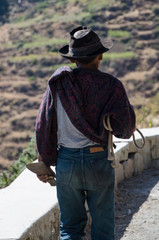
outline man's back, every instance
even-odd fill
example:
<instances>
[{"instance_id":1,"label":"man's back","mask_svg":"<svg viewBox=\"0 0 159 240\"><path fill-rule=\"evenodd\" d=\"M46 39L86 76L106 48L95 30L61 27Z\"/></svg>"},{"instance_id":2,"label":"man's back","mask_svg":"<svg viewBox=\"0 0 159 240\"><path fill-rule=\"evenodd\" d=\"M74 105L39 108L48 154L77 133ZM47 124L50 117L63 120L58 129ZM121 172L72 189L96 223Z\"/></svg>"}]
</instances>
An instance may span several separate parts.
<instances>
[{"instance_id":1,"label":"man's back","mask_svg":"<svg viewBox=\"0 0 159 240\"><path fill-rule=\"evenodd\" d=\"M81 68L76 68L72 70L68 68L68 73L65 68L65 74L59 75L59 79L57 81L57 92L59 96L63 106L68 116L75 127L86 136L93 141L103 144L107 143L107 134L103 127L103 117L105 114L110 115L112 125L113 129L113 134L118 137L125 138L129 138L132 134L134 130L135 126L135 115L133 109L130 104L128 99L124 88L121 82L117 79L108 73L104 73L98 70L87 69Z\"/></svg>"}]
</instances>

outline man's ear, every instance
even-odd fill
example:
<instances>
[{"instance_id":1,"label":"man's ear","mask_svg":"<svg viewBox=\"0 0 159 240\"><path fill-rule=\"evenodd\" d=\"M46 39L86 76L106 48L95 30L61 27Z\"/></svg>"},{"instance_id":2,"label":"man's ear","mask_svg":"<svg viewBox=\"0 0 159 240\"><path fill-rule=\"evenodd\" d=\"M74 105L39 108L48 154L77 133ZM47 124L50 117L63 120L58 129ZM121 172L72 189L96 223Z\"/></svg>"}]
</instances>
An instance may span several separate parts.
<instances>
[{"instance_id":1,"label":"man's ear","mask_svg":"<svg viewBox=\"0 0 159 240\"><path fill-rule=\"evenodd\" d=\"M100 54L98 57L99 60L102 60L103 58L103 54Z\"/></svg>"},{"instance_id":2,"label":"man's ear","mask_svg":"<svg viewBox=\"0 0 159 240\"><path fill-rule=\"evenodd\" d=\"M72 59L69 60L73 63L77 63L76 60Z\"/></svg>"}]
</instances>

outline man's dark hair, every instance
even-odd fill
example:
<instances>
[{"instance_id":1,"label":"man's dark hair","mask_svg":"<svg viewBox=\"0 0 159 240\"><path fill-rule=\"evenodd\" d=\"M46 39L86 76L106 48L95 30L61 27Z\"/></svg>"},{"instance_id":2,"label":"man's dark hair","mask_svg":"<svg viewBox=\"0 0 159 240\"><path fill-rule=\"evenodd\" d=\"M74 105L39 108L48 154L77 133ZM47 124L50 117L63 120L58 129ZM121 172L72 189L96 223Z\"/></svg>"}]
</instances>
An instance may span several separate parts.
<instances>
[{"instance_id":1,"label":"man's dark hair","mask_svg":"<svg viewBox=\"0 0 159 240\"><path fill-rule=\"evenodd\" d=\"M89 57L85 59L75 59L78 63L83 64L89 64L98 56L92 56L94 57Z\"/></svg>"}]
</instances>

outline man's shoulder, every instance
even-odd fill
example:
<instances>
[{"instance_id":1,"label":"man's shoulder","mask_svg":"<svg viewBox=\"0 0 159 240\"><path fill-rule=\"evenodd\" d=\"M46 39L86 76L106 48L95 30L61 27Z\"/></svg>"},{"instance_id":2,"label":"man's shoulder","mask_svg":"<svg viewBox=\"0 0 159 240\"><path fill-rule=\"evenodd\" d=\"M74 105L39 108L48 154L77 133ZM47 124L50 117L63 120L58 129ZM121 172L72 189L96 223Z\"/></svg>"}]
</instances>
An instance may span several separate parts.
<instances>
[{"instance_id":1,"label":"man's shoulder","mask_svg":"<svg viewBox=\"0 0 159 240\"><path fill-rule=\"evenodd\" d=\"M116 77L111 74L107 72L105 72L99 71L100 75L106 78L107 78L111 79L115 81L119 81Z\"/></svg>"},{"instance_id":2,"label":"man's shoulder","mask_svg":"<svg viewBox=\"0 0 159 240\"><path fill-rule=\"evenodd\" d=\"M65 65L61 67L56 70L52 75L49 80L49 81L54 80L56 80L60 77L69 73L70 75L72 72L72 68L68 67L70 66L65 66Z\"/></svg>"},{"instance_id":3,"label":"man's shoulder","mask_svg":"<svg viewBox=\"0 0 159 240\"><path fill-rule=\"evenodd\" d=\"M106 72L101 72L100 70L99 74L99 78L103 80L103 81L107 81L108 82L109 81L111 85L111 86L115 87L116 86L122 86L122 82L116 77L111 74Z\"/></svg>"},{"instance_id":4,"label":"man's shoulder","mask_svg":"<svg viewBox=\"0 0 159 240\"><path fill-rule=\"evenodd\" d=\"M72 68L68 67L70 66L65 65L61 67L56 70L53 74L54 78L56 76L58 76L65 73L72 72Z\"/></svg>"}]
</instances>

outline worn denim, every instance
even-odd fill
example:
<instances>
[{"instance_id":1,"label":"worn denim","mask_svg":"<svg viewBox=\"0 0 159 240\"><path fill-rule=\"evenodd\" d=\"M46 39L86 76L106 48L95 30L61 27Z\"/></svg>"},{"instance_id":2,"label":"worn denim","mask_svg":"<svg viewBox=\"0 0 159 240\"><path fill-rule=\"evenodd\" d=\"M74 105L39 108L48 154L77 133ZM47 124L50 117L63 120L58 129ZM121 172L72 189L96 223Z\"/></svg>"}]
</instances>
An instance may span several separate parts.
<instances>
[{"instance_id":1,"label":"worn denim","mask_svg":"<svg viewBox=\"0 0 159 240\"><path fill-rule=\"evenodd\" d=\"M87 214L85 206L85 201L87 201L90 213L92 218L91 235L92 240L114 240L114 170L111 166L111 162L107 160L107 150L100 152L90 153L90 147L82 148L68 148L60 147L56 170L57 190L57 194L60 210L60 218L61 222L60 229L60 240L82 240L82 238L85 234L84 231L87 221Z\"/></svg>"}]
</instances>

